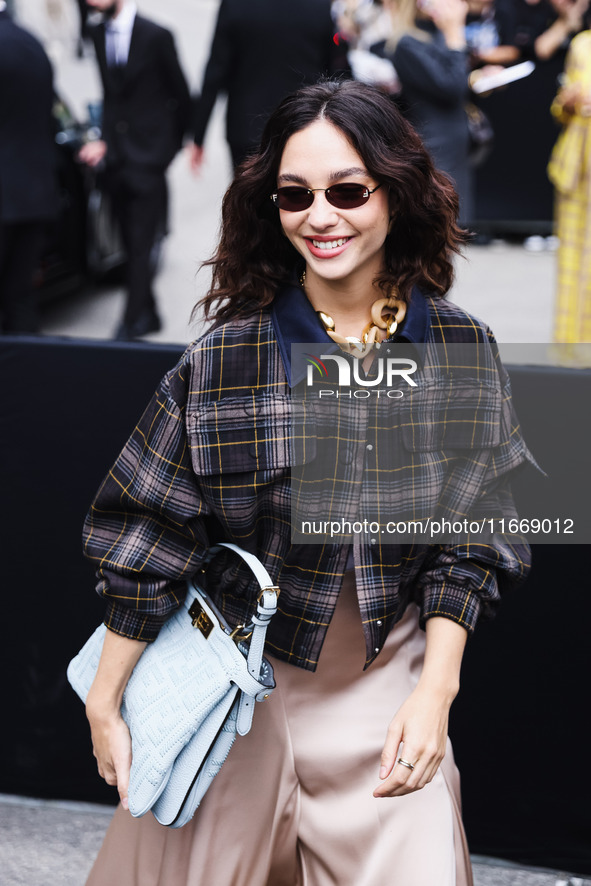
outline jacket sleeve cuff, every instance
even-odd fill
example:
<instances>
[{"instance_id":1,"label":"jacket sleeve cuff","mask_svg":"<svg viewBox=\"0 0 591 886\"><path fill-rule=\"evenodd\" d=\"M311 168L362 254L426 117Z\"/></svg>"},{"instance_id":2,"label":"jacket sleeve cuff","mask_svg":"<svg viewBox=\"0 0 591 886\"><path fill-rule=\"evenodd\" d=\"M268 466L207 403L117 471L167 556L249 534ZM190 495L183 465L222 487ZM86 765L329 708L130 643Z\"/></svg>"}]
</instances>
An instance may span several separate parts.
<instances>
[{"instance_id":1,"label":"jacket sleeve cuff","mask_svg":"<svg viewBox=\"0 0 591 886\"><path fill-rule=\"evenodd\" d=\"M442 617L450 619L465 628L469 634L473 633L482 611L482 602L477 595L466 591L465 587L446 583L438 588L430 589L429 596L423 600L420 613L420 625L424 629L427 619L435 617Z\"/></svg>"},{"instance_id":2,"label":"jacket sleeve cuff","mask_svg":"<svg viewBox=\"0 0 591 886\"><path fill-rule=\"evenodd\" d=\"M121 636L136 640L147 642L154 642L161 628L168 616L147 615L109 601L104 619L104 623L108 629Z\"/></svg>"}]
</instances>

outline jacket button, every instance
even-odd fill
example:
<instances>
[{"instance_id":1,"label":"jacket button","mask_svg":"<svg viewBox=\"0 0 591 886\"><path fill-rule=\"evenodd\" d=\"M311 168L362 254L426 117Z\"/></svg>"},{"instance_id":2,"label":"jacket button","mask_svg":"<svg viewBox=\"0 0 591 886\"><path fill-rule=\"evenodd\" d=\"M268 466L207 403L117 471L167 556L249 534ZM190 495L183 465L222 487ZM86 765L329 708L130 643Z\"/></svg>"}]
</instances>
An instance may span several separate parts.
<instances>
[{"instance_id":1,"label":"jacket button","mask_svg":"<svg viewBox=\"0 0 591 886\"><path fill-rule=\"evenodd\" d=\"M121 134L125 134L128 130L129 126L127 122L123 120L119 121L115 124L115 129L117 133Z\"/></svg>"}]
</instances>

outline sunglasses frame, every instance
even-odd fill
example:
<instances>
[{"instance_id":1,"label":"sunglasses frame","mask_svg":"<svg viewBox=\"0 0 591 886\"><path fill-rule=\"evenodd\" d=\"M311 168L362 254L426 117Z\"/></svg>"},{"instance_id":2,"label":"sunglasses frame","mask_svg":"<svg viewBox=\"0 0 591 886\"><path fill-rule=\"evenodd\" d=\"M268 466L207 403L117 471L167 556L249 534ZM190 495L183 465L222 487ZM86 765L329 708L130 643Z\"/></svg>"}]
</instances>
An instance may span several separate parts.
<instances>
[{"instance_id":1,"label":"sunglasses frame","mask_svg":"<svg viewBox=\"0 0 591 886\"><path fill-rule=\"evenodd\" d=\"M314 199L314 193L317 191L323 191L329 204L337 209L346 210L359 208L367 203L371 195L381 187L381 183L377 185L372 189L359 183L351 182L341 182L326 188L319 188L311 189L296 185L290 186L288 185L283 188L278 188L270 197L276 207L282 211L293 212L299 212L307 210L313 205ZM342 185L354 185L365 190L365 194L361 202L351 206L339 206L331 200L330 191ZM291 209L279 208L279 192L285 188L293 188L306 193L312 197L309 204L300 208Z\"/></svg>"}]
</instances>

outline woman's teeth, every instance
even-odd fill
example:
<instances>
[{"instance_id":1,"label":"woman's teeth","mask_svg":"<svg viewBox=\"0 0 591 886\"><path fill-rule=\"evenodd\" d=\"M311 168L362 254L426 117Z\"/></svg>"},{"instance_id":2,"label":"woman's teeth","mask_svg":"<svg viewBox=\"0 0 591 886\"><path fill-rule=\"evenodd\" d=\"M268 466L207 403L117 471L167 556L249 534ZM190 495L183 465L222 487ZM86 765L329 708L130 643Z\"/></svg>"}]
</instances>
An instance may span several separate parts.
<instances>
[{"instance_id":1,"label":"woman's teeth","mask_svg":"<svg viewBox=\"0 0 591 886\"><path fill-rule=\"evenodd\" d=\"M341 246L345 244L350 238L342 238L329 241L324 241L312 240L313 245L317 248L327 250L336 248Z\"/></svg>"}]
</instances>

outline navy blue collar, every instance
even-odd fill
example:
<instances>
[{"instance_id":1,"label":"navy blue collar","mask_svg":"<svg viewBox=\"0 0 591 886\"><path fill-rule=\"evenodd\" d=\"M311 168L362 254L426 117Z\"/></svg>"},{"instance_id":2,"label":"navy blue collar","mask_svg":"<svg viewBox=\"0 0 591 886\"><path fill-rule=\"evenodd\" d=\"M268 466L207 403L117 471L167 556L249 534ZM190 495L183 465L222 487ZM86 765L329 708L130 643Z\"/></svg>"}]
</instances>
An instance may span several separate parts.
<instances>
[{"instance_id":1,"label":"navy blue collar","mask_svg":"<svg viewBox=\"0 0 591 886\"><path fill-rule=\"evenodd\" d=\"M292 378L291 367L291 348L292 344L313 343L326 344L327 354L338 350L338 346L328 335L312 306L299 285L293 282L281 288L274 299L271 309L272 320L282 360L289 385L294 388L303 378ZM427 341L431 323L427 301L421 292L415 287L412 292L404 322L393 338L393 342L420 343Z\"/></svg>"}]
</instances>

